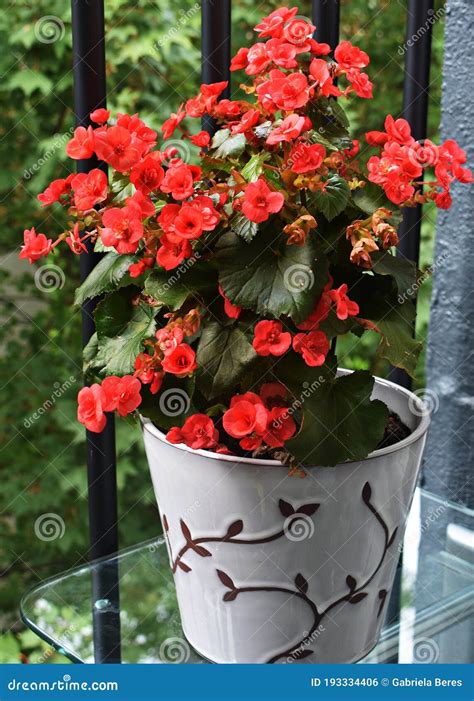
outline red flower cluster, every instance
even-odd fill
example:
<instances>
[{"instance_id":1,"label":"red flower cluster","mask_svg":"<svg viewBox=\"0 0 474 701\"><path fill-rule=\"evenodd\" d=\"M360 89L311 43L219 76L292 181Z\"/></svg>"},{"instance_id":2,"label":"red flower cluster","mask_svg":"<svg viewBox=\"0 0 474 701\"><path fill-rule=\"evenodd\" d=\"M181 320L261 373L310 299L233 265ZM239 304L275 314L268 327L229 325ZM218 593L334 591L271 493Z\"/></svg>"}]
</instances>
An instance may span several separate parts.
<instances>
[{"instance_id":1,"label":"red flower cluster","mask_svg":"<svg viewBox=\"0 0 474 701\"><path fill-rule=\"evenodd\" d=\"M285 403L286 390L282 385L278 386L278 395L274 394L276 384L272 382L271 389L273 394L271 403L268 402L268 386L263 385L260 395L250 392L231 398L230 407L224 414L222 423L225 431L234 438L239 439L240 446L247 451L254 451L263 445L275 448L280 447L296 433L296 425ZM274 404L276 398L277 405Z\"/></svg>"},{"instance_id":2,"label":"red flower cluster","mask_svg":"<svg viewBox=\"0 0 474 701\"><path fill-rule=\"evenodd\" d=\"M123 377L109 376L100 385L96 383L89 387L82 388L78 395L78 407L77 418L87 429L93 432L100 432L104 429L106 422L105 412L117 410L120 416L125 416L136 410L142 400L140 393L141 383L135 376L127 375Z\"/></svg>"},{"instance_id":3,"label":"red flower cluster","mask_svg":"<svg viewBox=\"0 0 474 701\"><path fill-rule=\"evenodd\" d=\"M142 383L150 386L150 390L152 394L158 393L166 372L177 377L183 377L191 375L197 368L195 352L189 344L183 341L188 336L192 336L199 328L199 312L192 310L182 318L177 317L165 327L157 331L155 335L156 342L147 342L149 352L140 353L137 357L135 363L135 373Z\"/></svg>"},{"instance_id":4,"label":"red flower cluster","mask_svg":"<svg viewBox=\"0 0 474 701\"><path fill-rule=\"evenodd\" d=\"M259 396L252 392L234 396L230 402L230 408L223 414L222 425L226 433L232 437L238 439L242 450L253 451L263 446L279 448L296 433L296 425L289 410L285 405L287 392L285 388L278 383L270 383L262 386ZM210 449L219 452L229 452L219 442L219 433L210 417L204 414L196 414L187 418L182 428L174 427L167 434L167 440L173 444L182 443L193 449Z\"/></svg>"},{"instance_id":5,"label":"red flower cluster","mask_svg":"<svg viewBox=\"0 0 474 701\"><path fill-rule=\"evenodd\" d=\"M106 255L107 276L93 282L96 293L114 296L145 314L153 325L153 333L132 322L126 332L136 336L137 357L122 364L123 377L112 376L79 392L78 419L92 431L103 430L108 410L128 415L141 404L141 392L158 394L166 377L166 387L180 386L186 377L196 414L182 417L168 434L168 441L199 449L229 452L219 439L236 439L243 450L263 452L283 447L305 420L306 407L300 406L295 422L286 389L279 383L264 384L258 393L247 390L246 371L261 373L261 383L277 370L280 357L311 377L313 367L332 371L330 348L337 335L355 326L379 331L374 320L359 318L359 305L352 298L347 281L362 282L358 290L370 289L387 303L382 266L372 265L375 251L386 251L385 266L390 273L390 248L397 245L396 212L380 205L366 181L378 184L393 203L409 207L432 199L438 207L450 207L452 181L472 182L464 151L452 140L440 145L416 142L406 121L387 116L384 131L367 133L367 142L381 151L369 159L366 172L357 140L351 143L341 99L355 95L370 100L373 86L366 72L370 56L349 41L341 41L334 49L313 39L315 27L293 7L274 10L256 26L257 42L238 51L230 67L252 77L238 101L224 97L228 82L201 85L198 94L179 106L160 127L164 141L178 131L184 145L157 143L158 135L136 115L119 114L114 118L102 107L90 114L90 126L77 128L66 149L73 160L95 157L110 169L110 184L102 167L55 180L37 197L43 206L56 204L66 209L67 228L54 239L26 228L20 257L32 263L51 253L62 240L77 256L94 247L114 250ZM291 290L281 288L291 266L304 260L315 282L329 271L329 280L306 320L294 312L313 298L307 288ZM278 270L265 299L257 279L268 255L268 271ZM189 121L209 115L218 127L213 138L199 126L190 132ZM384 344L405 368L411 353L397 348L388 328ZM120 335L107 345L99 335L97 343L99 358L120 346ZM211 389L204 380L219 365ZM339 129L322 131L321 125L335 122ZM200 148L197 164L187 162L186 152L193 158ZM217 412L224 414L217 424L210 416ZM91 292L87 280L81 293ZM216 363L224 353L229 362ZM247 245L241 261L235 259ZM98 321L104 305L97 306ZM200 358L202 372L195 372Z\"/></svg>"},{"instance_id":6,"label":"red flower cluster","mask_svg":"<svg viewBox=\"0 0 474 701\"><path fill-rule=\"evenodd\" d=\"M466 154L454 141L449 140L439 147L429 140L419 143L413 138L409 123L403 119L395 119L390 115L385 119L385 132L367 132L366 139L370 145L383 147L380 156L372 156L368 162L369 180L382 186L388 198L397 205L405 204L416 197L418 202L424 201L416 189L416 180L422 177L424 169L434 168L436 181L424 183L430 187L424 196L433 199L438 207L447 208L451 207L450 187L454 180L466 183L472 182L472 172L463 166L466 162Z\"/></svg>"},{"instance_id":7,"label":"red flower cluster","mask_svg":"<svg viewBox=\"0 0 474 701\"><path fill-rule=\"evenodd\" d=\"M313 311L306 320L298 325L299 330L310 332L297 334L292 338L290 331L284 331L282 322L274 320L262 320L257 323L254 330L253 347L259 356L280 356L284 354L292 347L295 352L301 354L306 364L313 367L323 365L330 348L328 337L317 328L329 315L332 302L335 306L335 312L338 319L345 320L349 317L359 315L359 305L348 298L348 284L343 284L337 289L331 289L333 280L330 280Z\"/></svg>"}]
</instances>

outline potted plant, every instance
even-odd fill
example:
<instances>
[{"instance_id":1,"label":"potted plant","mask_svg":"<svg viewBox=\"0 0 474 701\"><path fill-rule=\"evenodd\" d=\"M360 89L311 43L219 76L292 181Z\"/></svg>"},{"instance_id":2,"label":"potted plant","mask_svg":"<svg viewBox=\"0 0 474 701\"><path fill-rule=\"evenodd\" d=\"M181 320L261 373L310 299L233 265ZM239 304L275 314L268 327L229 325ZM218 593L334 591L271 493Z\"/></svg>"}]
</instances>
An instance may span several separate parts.
<instances>
[{"instance_id":1,"label":"potted plant","mask_svg":"<svg viewBox=\"0 0 474 701\"><path fill-rule=\"evenodd\" d=\"M66 150L72 159L95 157L109 166L109 180L100 168L55 181L38 197L43 204L66 207L72 223L54 239L27 229L20 257L35 262L63 241L79 256L92 246L105 255L77 291L76 304L100 297L95 313L96 332L83 352L88 385L79 392L78 418L90 431L102 431L109 411L142 415L145 444L175 580L185 634L200 653L217 662L348 662L358 660L375 645L383 621L405 523L416 482L429 419L415 394L364 371L338 371L336 339L373 331L381 337L378 352L393 365L413 374L421 346L412 338L418 273L413 263L395 255L401 210L432 199L441 209L451 206L450 183L472 181L465 154L454 141L416 143L406 121L388 116L383 131L369 133L363 146L351 138L343 103L347 98L372 98L368 55L345 40L332 50L312 38L315 28L294 9L280 8L257 24L257 44L239 50L230 67L249 77L237 100L219 99L227 83L205 85L162 125L162 140L134 114L112 117L104 108L91 113L91 126L77 128ZM216 121L215 135L184 126L208 114Z\"/></svg>"}]
</instances>

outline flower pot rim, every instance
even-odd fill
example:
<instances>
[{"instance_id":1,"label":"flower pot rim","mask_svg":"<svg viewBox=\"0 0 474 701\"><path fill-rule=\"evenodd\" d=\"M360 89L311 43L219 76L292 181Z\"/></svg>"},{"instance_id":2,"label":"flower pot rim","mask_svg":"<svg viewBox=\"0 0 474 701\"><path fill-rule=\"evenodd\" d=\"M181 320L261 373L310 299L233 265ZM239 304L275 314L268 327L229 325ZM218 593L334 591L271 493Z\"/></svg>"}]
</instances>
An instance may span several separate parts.
<instances>
[{"instance_id":1,"label":"flower pot rim","mask_svg":"<svg viewBox=\"0 0 474 701\"><path fill-rule=\"evenodd\" d=\"M423 402L417 395L402 386L388 380L375 376L375 382L388 388L392 391L400 394L420 408L420 420L418 425L410 435L395 444L372 451L364 460L348 460L338 465L347 465L352 463L363 462L384 456L403 449L414 443L426 433L431 421L429 412L422 410ZM281 468L284 464L277 460L269 459L252 458L223 454L201 449L195 450L183 444L173 444L168 442L164 433L154 425L150 419L140 415L142 427L162 442L184 452L198 455L213 460L253 465L261 467L269 466ZM352 370L340 368L337 373L341 376L351 374ZM323 465L305 466L305 469L328 467ZM337 465L328 469L336 469Z\"/></svg>"}]
</instances>

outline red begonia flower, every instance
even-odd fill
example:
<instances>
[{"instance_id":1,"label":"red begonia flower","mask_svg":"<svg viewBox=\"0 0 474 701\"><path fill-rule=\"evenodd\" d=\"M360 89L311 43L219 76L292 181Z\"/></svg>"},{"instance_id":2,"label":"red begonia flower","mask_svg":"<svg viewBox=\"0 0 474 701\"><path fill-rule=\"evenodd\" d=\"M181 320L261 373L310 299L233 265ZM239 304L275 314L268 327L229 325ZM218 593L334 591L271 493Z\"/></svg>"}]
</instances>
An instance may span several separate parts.
<instances>
[{"instance_id":1,"label":"red begonia flower","mask_svg":"<svg viewBox=\"0 0 474 701\"><path fill-rule=\"evenodd\" d=\"M67 143L66 150L67 155L76 160L90 158L94 153L95 140L94 131L91 126L86 128L81 126L75 129L73 138Z\"/></svg>"},{"instance_id":2,"label":"red begonia flower","mask_svg":"<svg viewBox=\"0 0 474 701\"><path fill-rule=\"evenodd\" d=\"M96 204L102 202L107 198L108 188L107 175L101 170L96 168L91 170L87 174L83 173L75 175L71 182L71 186L74 194L74 203L78 210L85 211L92 208Z\"/></svg>"},{"instance_id":3,"label":"red begonia flower","mask_svg":"<svg viewBox=\"0 0 474 701\"><path fill-rule=\"evenodd\" d=\"M248 58L249 48L243 47L238 50L237 54L231 60L230 70L233 71L245 69L248 63Z\"/></svg>"},{"instance_id":4,"label":"red begonia flower","mask_svg":"<svg viewBox=\"0 0 474 701\"><path fill-rule=\"evenodd\" d=\"M293 146L289 158L291 165L291 170L296 173L300 174L319 169L320 168L326 156L326 151L323 145L317 144L309 145L302 143Z\"/></svg>"},{"instance_id":5,"label":"red begonia flower","mask_svg":"<svg viewBox=\"0 0 474 701\"><path fill-rule=\"evenodd\" d=\"M90 113L90 119L95 123L101 125L105 124L109 120L110 116L110 111L104 108L99 108Z\"/></svg>"},{"instance_id":6,"label":"red begonia flower","mask_svg":"<svg viewBox=\"0 0 474 701\"><path fill-rule=\"evenodd\" d=\"M281 407L275 407L269 412L268 419L268 423L263 438L264 443L271 447L283 447L286 441L290 439L296 432L296 426L295 422L289 413L287 408Z\"/></svg>"},{"instance_id":7,"label":"red begonia flower","mask_svg":"<svg viewBox=\"0 0 474 701\"><path fill-rule=\"evenodd\" d=\"M140 240L143 236L143 225L141 221L137 216L136 210L128 206L121 208L112 208L105 211L102 219L103 227L100 231L101 238L104 245L113 247L120 253L132 253L136 251Z\"/></svg>"},{"instance_id":8,"label":"red begonia flower","mask_svg":"<svg viewBox=\"0 0 474 701\"><path fill-rule=\"evenodd\" d=\"M343 41L335 48L335 59L341 68L345 71L356 68L359 69L366 67L370 61L368 54L352 44L350 41Z\"/></svg>"},{"instance_id":9,"label":"red begonia flower","mask_svg":"<svg viewBox=\"0 0 474 701\"><path fill-rule=\"evenodd\" d=\"M254 28L259 37L274 37L278 38L282 36L285 24L291 20L299 12L297 7L290 8L282 7L272 12L260 21Z\"/></svg>"},{"instance_id":10,"label":"red begonia flower","mask_svg":"<svg viewBox=\"0 0 474 701\"><path fill-rule=\"evenodd\" d=\"M181 164L176 166L169 168L166 173L165 177L161 186L161 190L166 193L170 193L175 200L183 200L188 198L194 193L194 183L193 172L189 165Z\"/></svg>"},{"instance_id":11,"label":"red begonia flower","mask_svg":"<svg viewBox=\"0 0 474 701\"><path fill-rule=\"evenodd\" d=\"M164 171L161 165L161 154L158 152L152 152L144 158L132 168L130 175L130 182L140 191L144 194L148 194L158 188L162 182L164 177Z\"/></svg>"},{"instance_id":12,"label":"red begonia flower","mask_svg":"<svg viewBox=\"0 0 474 701\"><path fill-rule=\"evenodd\" d=\"M98 383L91 386L82 388L78 394L78 401L77 420L81 423L90 431L98 433L102 432L106 424L106 418L103 407L105 399L104 392Z\"/></svg>"},{"instance_id":13,"label":"red begonia flower","mask_svg":"<svg viewBox=\"0 0 474 701\"><path fill-rule=\"evenodd\" d=\"M201 131L197 134L191 136L191 142L195 145L204 148L208 146L210 142L211 138L208 132L204 131Z\"/></svg>"},{"instance_id":14,"label":"red begonia flower","mask_svg":"<svg viewBox=\"0 0 474 701\"><path fill-rule=\"evenodd\" d=\"M359 305L355 302L350 300L347 294L348 288L348 284L342 284L339 288L329 291L329 295L331 299L336 305L336 311L337 317L341 320L345 320L351 316L356 316L359 312Z\"/></svg>"},{"instance_id":15,"label":"red begonia flower","mask_svg":"<svg viewBox=\"0 0 474 701\"><path fill-rule=\"evenodd\" d=\"M141 383L139 379L131 375L127 375L122 377L110 376L104 379L101 386L104 395L103 406L104 411L112 411L117 410L118 414L123 417L131 413L141 404L142 398L140 393L141 387Z\"/></svg>"},{"instance_id":16,"label":"red begonia flower","mask_svg":"<svg viewBox=\"0 0 474 701\"><path fill-rule=\"evenodd\" d=\"M84 252L87 252L87 248L80 236L80 232L79 223L75 223L72 231L66 239L66 242L70 249L74 254L79 255Z\"/></svg>"},{"instance_id":17,"label":"red begonia flower","mask_svg":"<svg viewBox=\"0 0 474 701\"><path fill-rule=\"evenodd\" d=\"M268 413L262 402L253 402L246 399L240 399L233 402L231 408L224 413L223 420L223 426L226 432L231 436L239 439L254 433L262 435L266 428Z\"/></svg>"},{"instance_id":18,"label":"red begonia flower","mask_svg":"<svg viewBox=\"0 0 474 701\"><path fill-rule=\"evenodd\" d=\"M19 256L22 259L28 259L29 263L33 263L42 257L47 256L51 250L53 241L47 238L44 234L40 233L36 234L34 226L30 229L24 229L24 243L21 248Z\"/></svg>"},{"instance_id":19,"label":"red begonia flower","mask_svg":"<svg viewBox=\"0 0 474 701\"><path fill-rule=\"evenodd\" d=\"M325 60L316 58L311 61L310 68L310 74L318 87L322 95L327 97L330 96L340 96L342 93L334 84L333 78L330 73L328 64Z\"/></svg>"},{"instance_id":20,"label":"red begonia flower","mask_svg":"<svg viewBox=\"0 0 474 701\"><path fill-rule=\"evenodd\" d=\"M166 270L170 270L175 268L185 259L192 255L192 248L188 240L181 237L174 236L173 234L165 234L161 236L160 241L161 245L157 252L156 259L158 264Z\"/></svg>"},{"instance_id":21,"label":"red begonia flower","mask_svg":"<svg viewBox=\"0 0 474 701\"><path fill-rule=\"evenodd\" d=\"M158 330L155 335L158 342L158 346L165 356L173 352L182 342L184 338L184 333L181 327L177 326L170 329L166 327Z\"/></svg>"},{"instance_id":22,"label":"red begonia flower","mask_svg":"<svg viewBox=\"0 0 474 701\"><path fill-rule=\"evenodd\" d=\"M132 133L126 128L122 126L116 125L101 131L100 129L95 131L95 150L98 158L106 162L116 170L123 173L129 171L142 157L148 150L147 144L135 136L132 139Z\"/></svg>"},{"instance_id":23,"label":"red begonia flower","mask_svg":"<svg viewBox=\"0 0 474 701\"><path fill-rule=\"evenodd\" d=\"M267 138L266 143L270 145L274 145L283 142L290 142L297 138L304 130L306 126L306 118L297 114L292 114L285 118L281 123L281 124L272 130Z\"/></svg>"},{"instance_id":24,"label":"red begonia flower","mask_svg":"<svg viewBox=\"0 0 474 701\"><path fill-rule=\"evenodd\" d=\"M175 444L183 443L194 450L206 449L210 449L215 447L219 438L218 432L211 418L204 414L196 414L187 418L182 428L175 427L168 432L166 437L169 442Z\"/></svg>"},{"instance_id":25,"label":"red begonia flower","mask_svg":"<svg viewBox=\"0 0 474 701\"><path fill-rule=\"evenodd\" d=\"M149 197L143 194L142 192L138 190L131 196L126 199L125 203L131 210L135 210L138 218L145 219L151 216L155 213L155 206Z\"/></svg>"},{"instance_id":26,"label":"red begonia flower","mask_svg":"<svg viewBox=\"0 0 474 701\"><path fill-rule=\"evenodd\" d=\"M186 115L185 111L180 109L177 113L172 113L168 119L162 124L161 129L163 135L163 139L167 140L171 137L178 126Z\"/></svg>"},{"instance_id":27,"label":"red begonia flower","mask_svg":"<svg viewBox=\"0 0 474 701\"><path fill-rule=\"evenodd\" d=\"M52 204L56 202L60 202L62 197L70 192L71 188L71 183L72 177L67 179L57 179L51 182L49 186L41 193L36 197L42 204L44 206Z\"/></svg>"},{"instance_id":28,"label":"red begonia flower","mask_svg":"<svg viewBox=\"0 0 474 701\"><path fill-rule=\"evenodd\" d=\"M181 207L177 216L174 222L174 230L177 235L188 240L191 240L199 238L203 232L203 217L197 208L185 204Z\"/></svg>"},{"instance_id":29,"label":"red begonia flower","mask_svg":"<svg viewBox=\"0 0 474 701\"><path fill-rule=\"evenodd\" d=\"M256 324L254 332L255 336L253 342L253 346L258 355L265 356L271 355L278 356L283 355L289 348L291 344L291 333L283 331L283 327L281 321L267 320L263 320Z\"/></svg>"},{"instance_id":30,"label":"red begonia flower","mask_svg":"<svg viewBox=\"0 0 474 701\"><path fill-rule=\"evenodd\" d=\"M275 214L282 209L284 202L284 196L278 192L271 191L266 182L262 177L256 181L248 184L245 190L244 199L242 207L242 211L249 220L256 223L260 223L267 220L271 214Z\"/></svg>"},{"instance_id":31,"label":"red begonia flower","mask_svg":"<svg viewBox=\"0 0 474 701\"><path fill-rule=\"evenodd\" d=\"M310 331L308 334L302 333L296 335L293 339L293 349L302 355L305 362L308 366L315 367L323 365L325 361L326 356L329 351L330 345L326 335L320 331Z\"/></svg>"},{"instance_id":32,"label":"red begonia flower","mask_svg":"<svg viewBox=\"0 0 474 701\"><path fill-rule=\"evenodd\" d=\"M164 371L175 375L179 377L185 376L191 374L197 367L195 360L195 352L187 343L181 343L170 353L164 357L162 365Z\"/></svg>"}]
</instances>

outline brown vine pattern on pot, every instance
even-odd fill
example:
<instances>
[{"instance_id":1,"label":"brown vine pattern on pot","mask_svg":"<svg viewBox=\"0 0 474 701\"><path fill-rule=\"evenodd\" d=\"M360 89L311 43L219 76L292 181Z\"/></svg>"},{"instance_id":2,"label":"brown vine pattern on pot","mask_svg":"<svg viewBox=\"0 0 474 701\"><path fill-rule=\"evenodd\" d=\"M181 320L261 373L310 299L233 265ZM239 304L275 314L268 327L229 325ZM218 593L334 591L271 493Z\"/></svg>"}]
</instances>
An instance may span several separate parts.
<instances>
[{"instance_id":1,"label":"brown vine pattern on pot","mask_svg":"<svg viewBox=\"0 0 474 701\"><path fill-rule=\"evenodd\" d=\"M172 563L172 572L176 572L178 568L187 573L193 569L183 561L183 557L191 551L202 557L209 557L213 554L202 544L217 543L230 543L244 545L254 545L268 543L283 537L298 522L302 515L310 517L319 509L320 503L305 504L296 509L289 503L280 498L278 505L281 513L286 519L284 527L271 535L257 538L248 538L238 537L242 532L244 527L243 520L239 519L231 523L224 536L208 536L193 538L190 530L184 520L180 518L180 528L185 540L185 544L174 558L169 537L169 525L166 515L163 513L163 525Z\"/></svg>"},{"instance_id":2,"label":"brown vine pattern on pot","mask_svg":"<svg viewBox=\"0 0 474 701\"><path fill-rule=\"evenodd\" d=\"M380 524L384 534L384 546L382 554L374 570L362 584L358 584L355 578L350 573L346 577L346 583L348 591L330 604L325 609L319 610L316 603L307 595L308 583L301 573L297 574L294 581L294 588L271 586L255 586L241 587L237 586L229 575L221 570L217 570L217 575L224 586L228 589L223 598L224 602L230 602L236 599L239 594L259 591L278 592L294 596L304 601L312 611L313 622L310 629L298 643L270 658L266 663L275 663L285 657L300 660L311 655L314 651L303 647L308 640L310 641L323 620L331 610L343 603L357 604L368 596L368 592L364 590L373 580L382 567L387 553L395 539L398 527L390 534L386 522L371 502L372 490L370 484L366 482L362 491L362 500ZM378 594L379 602L377 617L381 615L388 593L386 589L381 589Z\"/></svg>"}]
</instances>

